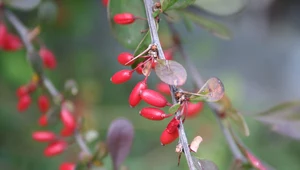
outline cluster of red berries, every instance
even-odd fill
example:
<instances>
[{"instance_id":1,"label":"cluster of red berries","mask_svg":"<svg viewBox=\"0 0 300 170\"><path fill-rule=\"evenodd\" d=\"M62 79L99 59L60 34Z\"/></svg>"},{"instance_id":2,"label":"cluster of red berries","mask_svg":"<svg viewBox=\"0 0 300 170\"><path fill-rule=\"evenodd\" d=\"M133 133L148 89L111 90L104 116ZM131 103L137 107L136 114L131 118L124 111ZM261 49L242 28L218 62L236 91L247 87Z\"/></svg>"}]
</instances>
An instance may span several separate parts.
<instances>
[{"instance_id":1,"label":"cluster of red berries","mask_svg":"<svg viewBox=\"0 0 300 170\"><path fill-rule=\"evenodd\" d=\"M156 61L154 57L150 55L151 56L143 56L144 60L138 64L134 69L130 70L121 70L114 74L111 78L112 83L117 84L121 84L130 80L134 71L140 74L145 74L145 79L137 83L130 94L129 99L129 106L133 107L137 106L141 100L154 107L146 107L140 110L140 115L147 119L158 121L175 115L173 114L166 114L163 110L159 109L171 105L167 100L165 96L160 93L163 93L170 96L170 90L169 85L162 82L156 85L159 92L147 88L147 79L150 74L151 70L155 67ZM162 132L160 140L162 145L168 144L172 142L178 138L178 128L180 121L178 117L174 117L169 123L164 131ZM199 103L195 104L188 102L185 111L185 116L189 117L193 116L201 111L203 107L203 103ZM117 59L120 64L125 66L132 65L137 57L134 57L131 53L124 52L119 55ZM173 51L169 50L164 52L168 59L172 59L172 52ZM145 67L149 71L144 71Z\"/></svg>"},{"instance_id":2,"label":"cluster of red berries","mask_svg":"<svg viewBox=\"0 0 300 170\"><path fill-rule=\"evenodd\" d=\"M8 32L7 29L6 25L0 22L0 49L2 49L5 51L15 51L20 49L24 46L23 45L19 37L15 35ZM40 56L43 62L44 67L50 69L54 69L56 66L56 59L54 55L50 50L45 47L41 47L39 53Z\"/></svg>"}]
</instances>

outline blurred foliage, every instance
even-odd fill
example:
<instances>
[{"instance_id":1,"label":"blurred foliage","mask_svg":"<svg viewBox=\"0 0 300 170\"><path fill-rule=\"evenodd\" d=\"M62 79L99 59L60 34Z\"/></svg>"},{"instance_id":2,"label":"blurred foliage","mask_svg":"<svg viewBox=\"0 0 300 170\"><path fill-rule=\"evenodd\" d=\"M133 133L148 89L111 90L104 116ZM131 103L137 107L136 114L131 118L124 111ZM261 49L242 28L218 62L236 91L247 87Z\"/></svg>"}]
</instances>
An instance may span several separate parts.
<instances>
[{"instance_id":1,"label":"blurred foliage","mask_svg":"<svg viewBox=\"0 0 300 170\"><path fill-rule=\"evenodd\" d=\"M99 0L87 1L76 1L66 0L64 1L55 1L56 6L42 6L30 12L16 11L21 20L31 29L40 23L42 30L41 37L49 48L53 50L58 60L58 66L56 70L47 73L58 89L63 89L63 84L67 79L72 78L78 82L79 88L79 94L76 99L80 104L80 110L91 120L87 126L99 130L100 139L105 140L109 125L112 120L119 117L125 117L133 122L135 135L131 153L124 163L131 170L143 169L148 170L166 170L187 169L186 160L182 158L180 166L177 168L177 155L175 151L175 143L164 147L160 146L159 138L168 121L153 122L140 117L138 112L145 104L141 105L134 109L130 108L127 101L131 90L141 77L136 75L128 83L121 85L112 85L109 79L114 72L121 69L116 60L118 53L126 50L113 38L107 18L106 9ZM31 133L36 130L41 129L37 124L39 113L35 102L26 113L19 114L16 109L17 98L15 94L15 90L30 79L32 72L25 58L25 50L11 53L0 51L0 169L11 170L52 170L57 168L62 161L76 161L77 146L71 146L67 152L60 156L46 159L43 155L44 144L37 143L31 139ZM249 125L251 136L242 139L252 151L260 158L277 169L298 170L300 166L299 160L300 154L300 147L298 142L269 131L262 125L248 116L246 120ZM231 163L231 154L223 137L209 109L205 109L199 116L186 122L187 137L190 139L199 134L204 140L195 156L215 162L221 170L227 170ZM192 42L199 44L199 48L190 51L190 55L205 58L202 62L213 62L205 55L213 52L215 46L211 39L204 35L200 42ZM241 82L237 81L229 86L228 94L234 101L238 101L241 96L237 89L241 89ZM223 70L217 74L222 75L222 80L233 80L230 70ZM104 161L105 168L111 170L111 161L108 156ZM158 79L151 77L149 87L154 88ZM212 9L221 13L230 13L225 10L217 9L224 5L219 5ZM51 126L51 130L58 132L60 125ZM234 80L242 79L238 74L234 74ZM251 103L238 103L242 105L251 105ZM238 6L240 3L232 3ZM197 4L202 2L198 0Z\"/></svg>"}]
</instances>

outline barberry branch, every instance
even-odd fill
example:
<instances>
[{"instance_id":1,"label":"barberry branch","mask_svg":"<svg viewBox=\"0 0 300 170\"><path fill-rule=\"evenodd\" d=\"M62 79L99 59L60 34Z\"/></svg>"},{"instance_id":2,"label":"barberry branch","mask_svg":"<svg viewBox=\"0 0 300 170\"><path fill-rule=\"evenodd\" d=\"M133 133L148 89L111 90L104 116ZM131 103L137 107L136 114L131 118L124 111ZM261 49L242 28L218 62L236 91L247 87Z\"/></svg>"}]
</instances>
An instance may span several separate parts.
<instances>
[{"instance_id":1,"label":"barberry branch","mask_svg":"<svg viewBox=\"0 0 300 170\"><path fill-rule=\"evenodd\" d=\"M179 35L175 29L172 23L168 22L169 27L173 35L173 39L177 49L180 54L185 61L187 66L188 67L192 77L192 79L198 88L200 88L203 86L204 82L201 75L200 74L195 66L191 61L189 57L185 51L181 43L181 41ZM247 158L243 155L236 143L235 144L234 138L230 132L230 130L226 127L224 123L219 116L220 115L218 109L214 103L211 103L207 102L208 105L216 118L218 124L224 135L229 146L231 151L235 158L243 162L247 162Z\"/></svg>"},{"instance_id":2,"label":"barberry branch","mask_svg":"<svg viewBox=\"0 0 300 170\"><path fill-rule=\"evenodd\" d=\"M60 92L57 90L49 78L48 78L43 74L42 65L40 57L36 51L35 50L34 46L31 41L30 37L28 35L28 30L24 25L14 14L14 13L7 9L5 9L4 12L5 15L8 20L13 26L16 30L21 38L23 43L25 46L27 53L27 57L28 61L31 65L34 71L34 72L38 74L39 78L42 82L43 85L47 90L53 98L53 100L57 103L55 104L61 103L62 99ZM81 150L89 154L91 154L91 153L88 147L78 130L76 130L75 133L75 139Z\"/></svg>"},{"instance_id":3,"label":"barberry branch","mask_svg":"<svg viewBox=\"0 0 300 170\"><path fill-rule=\"evenodd\" d=\"M153 44L157 46L158 56L161 59L165 59L164 53L163 52L162 47L160 43L159 37L157 32L156 21L153 16L153 10L152 12L153 6L154 4L152 0L144 0L144 2L147 18L150 32L152 43ZM183 147L185 156L187 160L188 165L190 170L196 170L196 169L194 165L190 151L189 144L187 139L182 121L182 119L180 119L180 124L178 128L180 141ZM170 88L173 104L177 103L175 96L176 87L171 85L170 84ZM176 116L181 114L179 110L176 114Z\"/></svg>"}]
</instances>

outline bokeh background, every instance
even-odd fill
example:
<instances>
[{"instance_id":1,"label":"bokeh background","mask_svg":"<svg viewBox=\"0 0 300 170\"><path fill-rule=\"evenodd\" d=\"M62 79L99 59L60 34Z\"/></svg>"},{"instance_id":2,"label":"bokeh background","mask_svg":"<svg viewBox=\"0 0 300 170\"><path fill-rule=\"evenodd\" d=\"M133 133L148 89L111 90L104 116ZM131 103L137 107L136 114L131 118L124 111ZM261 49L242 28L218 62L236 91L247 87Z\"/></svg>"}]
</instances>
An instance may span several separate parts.
<instances>
[{"instance_id":1,"label":"bokeh background","mask_svg":"<svg viewBox=\"0 0 300 170\"><path fill-rule=\"evenodd\" d=\"M245 116L251 132L250 138L242 137L243 141L257 156L276 169L283 170L300 170L300 147L299 142L273 132L255 120L252 116L269 108L281 102L299 99L300 48L300 20L299 15L300 3L296 0L253 0L248 2L244 10L238 14L225 17L212 16L204 13L207 17L222 22L231 29L234 36L232 40L228 41L216 38L200 28L194 27L193 32L187 32L182 23L175 24L184 38L184 46L205 79L214 76L219 77L224 83L226 91L233 103ZM53 71L46 72L58 89L63 89L65 80L72 79L77 81L80 91L76 100L80 105L80 111L88 117L90 128L97 129L101 140L105 141L107 129L112 120L119 117L125 117L133 123L135 130L134 142L131 153L124 163L130 170L165 170L188 169L183 156L181 165L177 168L177 155L174 151L175 143L164 147L160 146L159 137L168 121L155 122L149 121L139 116L138 111L145 105L144 103L133 109L129 107L127 100L130 93L136 82L143 78L137 75L127 83L120 85L112 85L109 79L114 73L122 68L117 62L116 58L120 52L127 51L112 36L107 19L106 9L99 0L79 1L58 1L45 1L46 5L30 12L14 11L30 29L41 23L41 37L47 45L57 55L58 67ZM17 99L15 92L19 86L28 82L32 75L32 71L25 58L25 50L15 52L6 52L0 51L0 170L50 170L57 169L60 163L67 161L76 161L77 146L71 146L67 152L54 158L45 158L42 153L45 145L32 140L31 133L36 130L42 130L37 124L37 120L40 114L34 101L29 110L21 114L16 110ZM220 170L228 169L232 160L232 156L223 136L210 111L206 106L204 111L194 119L185 122L186 131L189 139L200 134L204 139L196 155L201 158L212 160L219 166ZM208 7L225 14L231 3L212 5L208 3ZM153 75L149 83L149 88L155 88L158 79ZM109 156L103 161L106 169L111 169L111 162ZM59 125L49 128L59 132ZM186 88L193 87L188 82ZM35 97L42 93L40 90Z\"/></svg>"}]
</instances>

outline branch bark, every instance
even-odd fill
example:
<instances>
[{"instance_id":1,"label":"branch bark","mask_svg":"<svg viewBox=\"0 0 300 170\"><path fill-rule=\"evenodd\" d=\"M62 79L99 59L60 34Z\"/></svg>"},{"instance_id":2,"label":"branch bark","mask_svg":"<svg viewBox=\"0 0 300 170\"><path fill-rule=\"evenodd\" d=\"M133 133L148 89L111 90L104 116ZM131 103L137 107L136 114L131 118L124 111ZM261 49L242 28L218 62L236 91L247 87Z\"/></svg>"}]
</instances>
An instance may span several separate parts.
<instances>
[{"instance_id":1,"label":"branch bark","mask_svg":"<svg viewBox=\"0 0 300 170\"><path fill-rule=\"evenodd\" d=\"M159 38L157 31L156 22L152 14L153 13L152 8L154 4L152 0L144 0L144 4L145 6L148 23L151 37L152 43L153 44L157 46L158 54L159 58L161 59L165 59L165 58ZM190 170L196 170L195 166L194 165L190 151L189 144L185 133L184 126L182 122L182 119L180 119L180 124L178 129L179 131L179 135L180 141L183 147L185 156L187 160L188 165ZM176 87L174 86L170 86L170 88L173 104L177 103L176 99L174 94L176 90ZM177 112L176 115L180 115L180 112Z\"/></svg>"}]
</instances>

